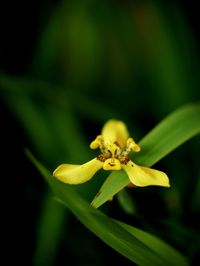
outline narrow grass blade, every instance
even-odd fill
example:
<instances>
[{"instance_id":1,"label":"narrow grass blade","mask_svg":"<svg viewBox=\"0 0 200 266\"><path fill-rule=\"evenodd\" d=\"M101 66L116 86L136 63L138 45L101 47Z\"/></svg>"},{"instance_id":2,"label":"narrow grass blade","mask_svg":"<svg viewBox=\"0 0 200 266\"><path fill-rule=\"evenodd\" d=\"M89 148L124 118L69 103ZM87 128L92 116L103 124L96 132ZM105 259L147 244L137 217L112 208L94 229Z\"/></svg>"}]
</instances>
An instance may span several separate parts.
<instances>
[{"instance_id":1,"label":"narrow grass blade","mask_svg":"<svg viewBox=\"0 0 200 266\"><path fill-rule=\"evenodd\" d=\"M162 240L155 236L139 229L124 223L117 221L115 221L119 224L131 234L144 243L148 246L150 246L152 250L159 254L164 260L168 261L169 264L170 266L173 260L173 265L185 265L187 264L185 258L178 252L168 244Z\"/></svg>"},{"instance_id":2,"label":"narrow grass blade","mask_svg":"<svg viewBox=\"0 0 200 266\"><path fill-rule=\"evenodd\" d=\"M69 214L64 207L57 202L55 200L49 192L46 193L38 223L36 234L37 235L36 239L36 248L34 256L33 265L36 266L49 266L54 265L56 257L58 253L59 245L63 237L63 231L66 227L67 214Z\"/></svg>"},{"instance_id":3,"label":"narrow grass blade","mask_svg":"<svg viewBox=\"0 0 200 266\"><path fill-rule=\"evenodd\" d=\"M99 191L94 198L91 204L93 207L97 208L107 201L113 198L113 196L121 190L127 185L129 181L128 177L125 172L121 171L117 171L115 172L113 171L108 177L103 184Z\"/></svg>"},{"instance_id":4,"label":"narrow grass blade","mask_svg":"<svg viewBox=\"0 0 200 266\"><path fill-rule=\"evenodd\" d=\"M200 133L200 103L192 103L194 104L189 104L182 107L173 112L169 115L163 120L152 130L141 140L140 144L142 149L140 154L136 156L137 163L143 164L147 166L151 166L157 162L182 144L196 135Z\"/></svg>"},{"instance_id":5,"label":"narrow grass blade","mask_svg":"<svg viewBox=\"0 0 200 266\"><path fill-rule=\"evenodd\" d=\"M27 154L32 161L49 184L52 189L56 195L63 203L67 208L71 210L74 215L91 231L95 234L106 243L114 249L132 261L140 265L169 265L170 262L173 266L174 261L169 258L167 260L163 254L156 251L155 247L153 247L151 242L155 243L156 239L150 237L150 241L148 242L146 235L144 235L144 240L142 233L134 232L135 229L112 219L105 215L100 211L90 206L88 202L85 200L68 185L65 185L53 178L46 168L41 165L33 156L29 151ZM187 263L182 255L178 265L187 265Z\"/></svg>"}]
</instances>

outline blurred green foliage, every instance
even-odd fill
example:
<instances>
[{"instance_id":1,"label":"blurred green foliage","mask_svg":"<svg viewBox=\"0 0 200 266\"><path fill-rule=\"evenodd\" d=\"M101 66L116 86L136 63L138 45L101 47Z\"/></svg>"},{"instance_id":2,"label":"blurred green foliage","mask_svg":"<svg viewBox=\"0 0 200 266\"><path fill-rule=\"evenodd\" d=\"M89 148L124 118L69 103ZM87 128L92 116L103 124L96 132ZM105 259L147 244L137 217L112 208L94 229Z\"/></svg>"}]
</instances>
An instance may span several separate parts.
<instances>
[{"instance_id":1,"label":"blurred green foliage","mask_svg":"<svg viewBox=\"0 0 200 266\"><path fill-rule=\"evenodd\" d=\"M46 180L54 192L58 197L59 201L63 204L90 230L114 249L137 264L150 266L157 265L166 265L172 264L185 266L188 265L187 259L163 241L145 232L134 227L111 218L107 216L100 211L94 208L86 201L77 194L70 186L66 185L65 186L52 177L52 176L46 168L35 159L31 153L27 151L28 156Z\"/></svg>"},{"instance_id":2,"label":"blurred green foliage","mask_svg":"<svg viewBox=\"0 0 200 266\"><path fill-rule=\"evenodd\" d=\"M165 116L183 104L199 100L199 65L197 49L191 29L179 5L175 3L155 1L66 1L56 3L43 1L38 18L39 26L31 63L25 67L21 74L9 75L4 68L0 75L0 97L21 126L27 138L26 144L51 171L61 162L82 163L95 156L88 146L90 141L100 132L102 125L107 119L114 118L122 119L127 125L134 138L138 141ZM159 165L169 175L172 185L170 189L164 191L159 188L136 189L127 191L133 202L134 209L133 214L126 214L115 199L104 207L104 211L110 215L142 228L164 239L181 251L194 263L199 259L198 251L200 250L199 225L200 204L199 200L200 186L199 155L200 141L198 136L164 159ZM108 265L110 259L127 266L129 262L106 250L105 246L90 234L85 235L85 229L81 227L78 236L75 231L77 227L71 215L49 197L49 192L44 193L37 219L37 238L29 240L34 242L34 250L29 262L38 265L62 265L62 259L76 265ZM92 199L105 179L105 171L88 183L75 187L88 201ZM75 251L78 244L74 238L83 243L87 241L89 252L79 249L79 257ZM19 174L14 172L10 175L15 180ZM22 167L20 174L28 178ZM37 198L35 194L33 200Z\"/></svg>"}]
</instances>

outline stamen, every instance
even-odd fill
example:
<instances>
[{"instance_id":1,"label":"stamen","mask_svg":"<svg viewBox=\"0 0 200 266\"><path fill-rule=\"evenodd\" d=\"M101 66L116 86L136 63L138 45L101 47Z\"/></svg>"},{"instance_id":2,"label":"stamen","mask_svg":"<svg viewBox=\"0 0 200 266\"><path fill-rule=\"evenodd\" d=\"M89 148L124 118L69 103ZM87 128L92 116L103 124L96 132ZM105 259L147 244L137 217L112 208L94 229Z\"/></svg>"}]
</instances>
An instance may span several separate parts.
<instances>
[{"instance_id":1,"label":"stamen","mask_svg":"<svg viewBox=\"0 0 200 266\"><path fill-rule=\"evenodd\" d=\"M92 149L97 149L99 146L100 150L103 145L103 139L102 135L98 135L95 140L91 142L90 147Z\"/></svg>"},{"instance_id":2,"label":"stamen","mask_svg":"<svg viewBox=\"0 0 200 266\"><path fill-rule=\"evenodd\" d=\"M128 155L131 151L138 152L140 151L140 147L135 142L132 138L128 138L126 146L124 150L122 150L120 146L117 142L113 143L109 143L105 144L102 135L98 135L94 141L90 144L90 147L93 149L99 148L101 152L101 154L96 158L100 161L104 162L108 159L111 158L109 164L114 166L115 164L115 159L120 160L118 161L122 164L126 164L128 163L130 159L129 159Z\"/></svg>"},{"instance_id":3,"label":"stamen","mask_svg":"<svg viewBox=\"0 0 200 266\"><path fill-rule=\"evenodd\" d=\"M105 158L103 155L104 154L99 154L101 155L97 156L97 160L102 161L100 162L105 162L106 159Z\"/></svg>"},{"instance_id":4,"label":"stamen","mask_svg":"<svg viewBox=\"0 0 200 266\"><path fill-rule=\"evenodd\" d=\"M127 146L125 151L128 153L132 152L131 151L131 150L135 152L139 152L141 150L139 145L135 143L135 141L131 138L130 137L127 141Z\"/></svg>"}]
</instances>

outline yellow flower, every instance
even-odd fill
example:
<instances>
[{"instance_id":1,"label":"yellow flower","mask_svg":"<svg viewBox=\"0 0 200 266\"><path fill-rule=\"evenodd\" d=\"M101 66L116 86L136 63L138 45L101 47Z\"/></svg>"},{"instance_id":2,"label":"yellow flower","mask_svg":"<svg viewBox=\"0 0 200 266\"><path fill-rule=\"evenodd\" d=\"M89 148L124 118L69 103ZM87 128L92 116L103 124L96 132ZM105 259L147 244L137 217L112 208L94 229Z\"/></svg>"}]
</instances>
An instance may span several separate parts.
<instances>
[{"instance_id":1,"label":"yellow flower","mask_svg":"<svg viewBox=\"0 0 200 266\"><path fill-rule=\"evenodd\" d=\"M102 168L105 170L119 170L123 169L127 174L130 180L130 182L137 186L143 186L156 185L160 186L169 187L169 179L165 173L154 169L137 165L129 158L129 153L134 152L139 152L140 148L138 144L136 144L134 140L130 138L126 127L124 123L120 121L116 120L109 120L103 127L101 135L98 135L95 140L91 142L90 147L91 149L95 149L99 148L101 152L99 156L82 165L62 164L56 168L52 175L64 183L71 184L80 184L85 182L89 180L94 176L96 172Z\"/></svg>"}]
</instances>

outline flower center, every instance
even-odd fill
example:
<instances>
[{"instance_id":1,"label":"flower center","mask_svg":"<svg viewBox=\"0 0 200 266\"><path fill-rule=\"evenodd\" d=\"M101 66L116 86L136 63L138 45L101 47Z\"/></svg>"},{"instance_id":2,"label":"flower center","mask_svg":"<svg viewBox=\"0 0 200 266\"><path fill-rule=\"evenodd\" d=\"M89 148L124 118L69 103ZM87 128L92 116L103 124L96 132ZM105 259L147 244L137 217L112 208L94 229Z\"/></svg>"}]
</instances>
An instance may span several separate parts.
<instances>
[{"instance_id":1,"label":"flower center","mask_svg":"<svg viewBox=\"0 0 200 266\"><path fill-rule=\"evenodd\" d=\"M101 152L101 154L96 158L102 162L104 162L109 159L108 163L109 165L115 167L117 162L123 164L127 164L130 159L129 160L128 154L132 151L139 151L140 149L140 148L130 137L127 141L127 144L124 149L120 147L120 146L117 142L113 143L104 143L103 139L98 139L102 141L100 141L98 147L100 148Z\"/></svg>"},{"instance_id":2,"label":"flower center","mask_svg":"<svg viewBox=\"0 0 200 266\"><path fill-rule=\"evenodd\" d=\"M91 141L90 147L91 149L95 149L99 148L101 152L101 154L96 159L102 162L103 162L103 169L106 170L120 170L122 166L122 163L126 165L129 161L130 160L128 156L131 151L138 152L140 151L140 148L131 137L127 139L125 147L121 147L117 141L113 142L109 141L104 141L104 139L102 135L100 135L96 137L96 138L92 143Z\"/></svg>"}]
</instances>

